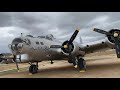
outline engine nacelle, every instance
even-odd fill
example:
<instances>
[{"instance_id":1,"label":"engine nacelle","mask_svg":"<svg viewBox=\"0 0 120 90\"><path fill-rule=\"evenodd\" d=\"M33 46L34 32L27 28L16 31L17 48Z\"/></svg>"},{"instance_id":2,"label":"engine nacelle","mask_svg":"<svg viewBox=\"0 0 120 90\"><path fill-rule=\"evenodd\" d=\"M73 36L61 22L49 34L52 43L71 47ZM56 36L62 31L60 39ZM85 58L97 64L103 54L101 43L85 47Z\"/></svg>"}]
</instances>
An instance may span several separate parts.
<instances>
[{"instance_id":1,"label":"engine nacelle","mask_svg":"<svg viewBox=\"0 0 120 90\"><path fill-rule=\"evenodd\" d=\"M28 54L21 54L21 55L21 62L25 62L23 63L28 62L29 62L30 59ZM18 55L16 55L16 61L19 62L20 62L19 57L20 59L20 56Z\"/></svg>"},{"instance_id":2,"label":"engine nacelle","mask_svg":"<svg viewBox=\"0 0 120 90\"><path fill-rule=\"evenodd\" d=\"M73 42L71 45L71 54L75 56L81 55L82 57L85 53L85 52L80 50L80 47L78 43L77 42ZM68 56L69 54L69 53L68 49L62 48L61 51L62 49L62 53ZM62 45L63 46L67 44L68 42L69 41L65 41Z\"/></svg>"},{"instance_id":3,"label":"engine nacelle","mask_svg":"<svg viewBox=\"0 0 120 90\"><path fill-rule=\"evenodd\" d=\"M114 39L112 36L108 35L107 34L105 40L106 38L106 42L109 47L114 49L115 44ZM120 34L120 30L116 29L113 29L108 32L112 34L115 32L119 32ZM120 41L120 36L119 38L119 43Z\"/></svg>"}]
</instances>

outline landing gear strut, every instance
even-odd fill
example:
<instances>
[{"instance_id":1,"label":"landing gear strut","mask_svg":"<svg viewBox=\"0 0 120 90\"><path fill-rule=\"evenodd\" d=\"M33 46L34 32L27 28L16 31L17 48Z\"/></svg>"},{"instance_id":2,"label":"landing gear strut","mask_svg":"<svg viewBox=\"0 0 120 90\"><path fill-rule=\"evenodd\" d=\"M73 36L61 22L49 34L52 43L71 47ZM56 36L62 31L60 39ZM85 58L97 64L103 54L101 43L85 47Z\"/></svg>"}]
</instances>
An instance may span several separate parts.
<instances>
[{"instance_id":1,"label":"landing gear strut","mask_svg":"<svg viewBox=\"0 0 120 90\"><path fill-rule=\"evenodd\" d=\"M77 60L74 60L73 64L76 69L77 67L80 71L81 72L85 72L86 70L86 63L84 59L79 56L75 59Z\"/></svg>"},{"instance_id":2,"label":"landing gear strut","mask_svg":"<svg viewBox=\"0 0 120 90\"><path fill-rule=\"evenodd\" d=\"M53 64L54 63L51 59L51 64Z\"/></svg>"},{"instance_id":3,"label":"landing gear strut","mask_svg":"<svg viewBox=\"0 0 120 90\"><path fill-rule=\"evenodd\" d=\"M36 65L35 64L31 64L29 68L29 72L33 74L37 73L38 71L38 61Z\"/></svg>"},{"instance_id":4,"label":"landing gear strut","mask_svg":"<svg viewBox=\"0 0 120 90\"><path fill-rule=\"evenodd\" d=\"M78 58L77 66L80 71L80 72L85 71L86 71L86 63L84 59L82 58Z\"/></svg>"}]
</instances>

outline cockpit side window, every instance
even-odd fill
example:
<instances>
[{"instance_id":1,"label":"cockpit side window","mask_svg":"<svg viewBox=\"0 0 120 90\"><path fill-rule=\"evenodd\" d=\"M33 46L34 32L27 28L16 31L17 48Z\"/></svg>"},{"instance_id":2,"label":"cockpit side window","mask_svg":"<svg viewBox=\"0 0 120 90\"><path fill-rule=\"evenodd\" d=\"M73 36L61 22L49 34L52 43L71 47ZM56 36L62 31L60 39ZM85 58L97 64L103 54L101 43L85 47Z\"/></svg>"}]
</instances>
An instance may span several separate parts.
<instances>
[{"instance_id":1,"label":"cockpit side window","mask_svg":"<svg viewBox=\"0 0 120 90\"><path fill-rule=\"evenodd\" d=\"M25 45L30 45L31 43L29 39L24 39L24 42L27 44Z\"/></svg>"},{"instance_id":2,"label":"cockpit side window","mask_svg":"<svg viewBox=\"0 0 120 90\"><path fill-rule=\"evenodd\" d=\"M39 43L42 45L44 45L44 43L42 42Z\"/></svg>"},{"instance_id":3,"label":"cockpit side window","mask_svg":"<svg viewBox=\"0 0 120 90\"><path fill-rule=\"evenodd\" d=\"M36 42L37 45L39 45L39 42Z\"/></svg>"}]
</instances>

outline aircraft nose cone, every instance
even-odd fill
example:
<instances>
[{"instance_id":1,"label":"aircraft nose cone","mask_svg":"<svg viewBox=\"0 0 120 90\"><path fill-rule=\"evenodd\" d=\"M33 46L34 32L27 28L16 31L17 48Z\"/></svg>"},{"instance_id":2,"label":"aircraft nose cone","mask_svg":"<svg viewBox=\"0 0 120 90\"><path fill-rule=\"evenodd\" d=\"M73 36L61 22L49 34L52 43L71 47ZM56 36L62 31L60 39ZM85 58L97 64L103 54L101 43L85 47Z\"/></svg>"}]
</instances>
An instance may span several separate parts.
<instances>
[{"instance_id":1,"label":"aircraft nose cone","mask_svg":"<svg viewBox=\"0 0 120 90\"><path fill-rule=\"evenodd\" d=\"M20 38L15 38L12 42L12 43L11 47L12 51L17 52L21 52L23 47L23 40Z\"/></svg>"}]
</instances>

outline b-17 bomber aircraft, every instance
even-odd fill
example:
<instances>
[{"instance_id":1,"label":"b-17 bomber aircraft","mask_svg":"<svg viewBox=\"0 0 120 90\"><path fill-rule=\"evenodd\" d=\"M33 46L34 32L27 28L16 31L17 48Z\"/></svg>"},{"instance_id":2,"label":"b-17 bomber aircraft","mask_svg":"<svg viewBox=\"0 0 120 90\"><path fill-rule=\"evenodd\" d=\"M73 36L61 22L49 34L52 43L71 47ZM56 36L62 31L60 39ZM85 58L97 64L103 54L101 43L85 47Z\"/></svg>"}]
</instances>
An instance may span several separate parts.
<instances>
[{"instance_id":1,"label":"b-17 bomber aircraft","mask_svg":"<svg viewBox=\"0 0 120 90\"><path fill-rule=\"evenodd\" d=\"M108 31L109 32L100 29L94 28L93 32L94 31L103 34L105 34L105 39L100 40L84 44L80 38L79 43L74 41L79 31L78 29L76 30L75 31L69 40L65 40L64 42L61 42L55 38L54 37L52 34L50 35L34 37L31 35L27 35L25 36L21 35L21 36L14 39L11 44L8 45L10 49L11 50L13 55L12 59L13 61L16 65L18 72L19 70L18 63L28 63L30 64L29 71L32 75L33 74L37 73L38 69L38 63L44 61L50 60L51 62L51 64L53 64L53 60L68 60L68 62L73 64L73 66L82 72L86 71L86 63L83 57L87 54L97 52L95 51L104 50L108 48L115 49L116 49L117 58L120 59L120 44L119 46L120 38L120 30L116 29L112 29ZM35 63L37 64L32 64Z\"/></svg>"}]
</instances>

